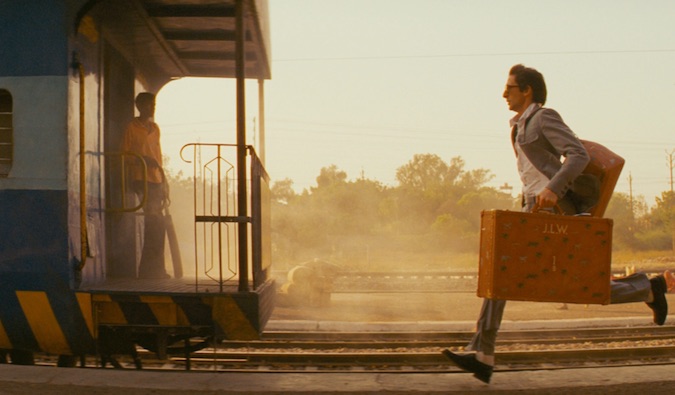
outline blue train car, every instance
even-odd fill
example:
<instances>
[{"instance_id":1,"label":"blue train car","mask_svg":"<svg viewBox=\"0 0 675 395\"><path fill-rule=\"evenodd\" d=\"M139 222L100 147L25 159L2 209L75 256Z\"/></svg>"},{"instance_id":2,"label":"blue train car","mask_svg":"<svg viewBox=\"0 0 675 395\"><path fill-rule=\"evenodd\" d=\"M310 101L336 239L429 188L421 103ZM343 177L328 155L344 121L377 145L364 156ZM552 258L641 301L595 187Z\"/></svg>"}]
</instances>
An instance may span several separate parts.
<instances>
[{"instance_id":1,"label":"blue train car","mask_svg":"<svg viewBox=\"0 0 675 395\"><path fill-rule=\"evenodd\" d=\"M12 351L14 362L30 362L33 351L68 356L119 352L141 344L163 356L175 342L191 339L257 338L273 310L274 288L269 271L269 194L263 160L246 144L244 79L257 79L259 100L264 101L264 81L271 76L267 3L263 0L0 0L0 235L0 349ZM209 204L224 210L200 212L195 204L195 241L211 244L209 252L194 253L194 273L179 279L143 280L136 277L143 207L127 204L123 160L121 141L125 126L134 116L134 97L141 91L157 92L172 79L192 76L236 79L237 133L222 145L216 145L215 162L230 164L234 188L226 188L233 198ZM189 149L200 152L214 148L195 145ZM221 177L218 173L215 190L221 190Z\"/></svg>"}]
</instances>

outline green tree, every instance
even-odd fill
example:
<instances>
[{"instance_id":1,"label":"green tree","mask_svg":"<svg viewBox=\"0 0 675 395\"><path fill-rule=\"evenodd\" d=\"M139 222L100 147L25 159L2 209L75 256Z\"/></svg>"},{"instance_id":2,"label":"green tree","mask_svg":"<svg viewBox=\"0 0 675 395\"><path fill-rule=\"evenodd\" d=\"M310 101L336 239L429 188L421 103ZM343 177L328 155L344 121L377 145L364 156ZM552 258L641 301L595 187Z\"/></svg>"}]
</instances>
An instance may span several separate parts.
<instances>
[{"instance_id":1,"label":"green tree","mask_svg":"<svg viewBox=\"0 0 675 395\"><path fill-rule=\"evenodd\" d=\"M299 195L289 192L291 185L287 179L272 186L273 196L276 201L272 215L272 228L278 255L296 262L317 257L326 258L341 254L348 249L345 245L352 245L365 237L370 236L383 226L386 211L379 207L385 199L386 189L380 183L365 179L359 179L355 181L347 181L347 173L332 165L321 169L316 186Z\"/></svg>"},{"instance_id":2,"label":"green tree","mask_svg":"<svg viewBox=\"0 0 675 395\"><path fill-rule=\"evenodd\" d=\"M272 200L282 203L288 204L290 202L297 196L296 192L292 189L293 183L292 179L286 178L279 181L274 182L270 190Z\"/></svg>"},{"instance_id":3,"label":"green tree","mask_svg":"<svg viewBox=\"0 0 675 395\"><path fill-rule=\"evenodd\" d=\"M464 162L460 157L452 158L450 165L444 162L438 155L432 154L416 154L411 161L397 169L396 176L400 188L408 192L413 192L426 198L434 200L441 199L450 191L452 187L463 172Z\"/></svg>"},{"instance_id":4,"label":"green tree","mask_svg":"<svg viewBox=\"0 0 675 395\"><path fill-rule=\"evenodd\" d=\"M478 236L481 210L494 208L509 209L514 207L514 198L484 185L494 177L489 170L481 169L465 171L465 162L459 157L452 158L450 164L446 164L438 155L426 154L424 155L415 155L411 161L397 170L397 179L399 183L397 190L400 223L411 233L424 235L435 248L452 248L458 251L474 247Z\"/></svg>"},{"instance_id":5,"label":"green tree","mask_svg":"<svg viewBox=\"0 0 675 395\"><path fill-rule=\"evenodd\" d=\"M434 154L421 154L397 169L398 186L392 188L384 186L378 182L362 178L350 182L346 173L334 165L322 168L314 186L300 194L294 194L291 180L281 180L272 186L273 205L272 222L275 261L286 260L292 264L315 258L325 259L346 265L357 265L373 256L385 256L389 259L415 254L469 252L477 249L481 209L517 209L514 197L484 185L494 177L486 169L464 170L465 162L459 157L452 158L449 164Z\"/></svg>"},{"instance_id":6,"label":"green tree","mask_svg":"<svg viewBox=\"0 0 675 395\"><path fill-rule=\"evenodd\" d=\"M317 184L317 188L315 189L329 188L340 185L345 183L347 178L347 174L343 171L339 170L336 165L330 165L329 167L325 167L320 170L320 175L316 178Z\"/></svg>"},{"instance_id":7,"label":"green tree","mask_svg":"<svg viewBox=\"0 0 675 395\"><path fill-rule=\"evenodd\" d=\"M663 250L668 249L675 251L675 193L671 191L664 191L661 196L656 198L656 205L651 211L647 217L649 225L649 229L639 236L648 248L653 249L659 249Z\"/></svg>"},{"instance_id":8,"label":"green tree","mask_svg":"<svg viewBox=\"0 0 675 395\"><path fill-rule=\"evenodd\" d=\"M455 210L451 214L459 219L466 221L470 224L473 230L477 230L480 225L480 211L497 209L504 210L519 210L518 204L518 199L514 199L511 195L504 193L493 188L482 187L478 189L467 189L467 191L454 206Z\"/></svg>"},{"instance_id":9,"label":"green tree","mask_svg":"<svg viewBox=\"0 0 675 395\"><path fill-rule=\"evenodd\" d=\"M450 166L435 154L416 154L411 161L397 169L396 178L399 184L397 190L400 226L405 230L417 233L428 230L438 214L438 209L442 203L448 199L455 200L459 198L453 190L453 186L463 171L464 162L459 157L453 158Z\"/></svg>"},{"instance_id":10,"label":"green tree","mask_svg":"<svg viewBox=\"0 0 675 395\"><path fill-rule=\"evenodd\" d=\"M650 217L651 216L652 224L662 226L669 228L675 217L675 193L671 191L664 191L660 197L656 197L656 206L652 209Z\"/></svg>"},{"instance_id":11,"label":"green tree","mask_svg":"<svg viewBox=\"0 0 675 395\"><path fill-rule=\"evenodd\" d=\"M464 193L480 189L488 182L494 179L494 175L490 171L486 169L473 169L473 170L462 172L458 181L457 185ZM464 162L462 160L462 167L464 166Z\"/></svg>"},{"instance_id":12,"label":"green tree","mask_svg":"<svg viewBox=\"0 0 675 395\"><path fill-rule=\"evenodd\" d=\"M638 231L636 219L632 206L629 195L622 193L614 193L609 203L604 216L612 219L614 223L613 228L613 249L638 249L640 248L636 233Z\"/></svg>"}]
</instances>

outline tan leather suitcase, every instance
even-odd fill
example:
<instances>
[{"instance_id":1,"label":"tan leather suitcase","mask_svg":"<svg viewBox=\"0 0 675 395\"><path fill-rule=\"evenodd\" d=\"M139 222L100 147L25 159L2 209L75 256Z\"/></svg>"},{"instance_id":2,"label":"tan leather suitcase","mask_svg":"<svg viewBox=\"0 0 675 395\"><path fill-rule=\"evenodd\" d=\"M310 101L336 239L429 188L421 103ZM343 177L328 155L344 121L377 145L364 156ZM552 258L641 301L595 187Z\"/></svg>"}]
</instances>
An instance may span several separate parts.
<instances>
[{"instance_id":1,"label":"tan leather suitcase","mask_svg":"<svg viewBox=\"0 0 675 395\"><path fill-rule=\"evenodd\" d=\"M490 210L481 212L481 221L478 296L493 299L590 304L610 304L610 293L612 220L585 216L567 216L544 213L531 213L497 210Z\"/></svg>"},{"instance_id":2,"label":"tan leather suitcase","mask_svg":"<svg viewBox=\"0 0 675 395\"><path fill-rule=\"evenodd\" d=\"M600 196L597 204L589 210L590 214L595 217L603 217L625 162L623 158L613 152L604 146L595 142L580 140L589 154L591 160L583 172L585 174L591 174L597 177L600 183Z\"/></svg>"}]
</instances>

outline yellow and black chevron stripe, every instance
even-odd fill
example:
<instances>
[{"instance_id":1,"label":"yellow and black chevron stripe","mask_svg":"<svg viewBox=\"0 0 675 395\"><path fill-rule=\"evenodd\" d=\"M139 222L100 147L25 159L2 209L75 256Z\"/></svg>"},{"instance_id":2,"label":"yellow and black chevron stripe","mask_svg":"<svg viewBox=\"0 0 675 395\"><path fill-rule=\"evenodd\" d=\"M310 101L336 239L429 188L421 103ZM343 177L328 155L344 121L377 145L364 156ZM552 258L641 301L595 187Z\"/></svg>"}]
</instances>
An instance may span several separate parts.
<instances>
[{"instance_id":1,"label":"yellow and black chevron stripe","mask_svg":"<svg viewBox=\"0 0 675 395\"><path fill-rule=\"evenodd\" d=\"M96 353L97 328L101 325L122 326L202 327L212 328L213 334L229 339L244 340L257 340L273 308L274 287L270 284L254 292L231 294L151 294L99 291L77 292L70 289L67 283L54 276L41 275L34 273L3 273L0 278L0 349L14 349L44 352L57 355L80 355Z\"/></svg>"},{"instance_id":2,"label":"yellow and black chevron stripe","mask_svg":"<svg viewBox=\"0 0 675 395\"><path fill-rule=\"evenodd\" d=\"M249 303L251 300L239 300L233 295L149 295L122 293L95 293L91 295L94 308L94 320L96 325L127 326L151 326L182 327L192 326L213 327L215 335L221 335L228 339L247 340L259 339L260 330L257 303Z\"/></svg>"},{"instance_id":3,"label":"yellow and black chevron stripe","mask_svg":"<svg viewBox=\"0 0 675 395\"><path fill-rule=\"evenodd\" d=\"M94 337L94 327L92 318L91 299L89 293L54 293L49 290L13 290L13 292L2 292L3 302L0 308L0 348L7 349L19 349L44 352L59 355L79 355L89 353L95 350Z\"/></svg>"}]
</instances>

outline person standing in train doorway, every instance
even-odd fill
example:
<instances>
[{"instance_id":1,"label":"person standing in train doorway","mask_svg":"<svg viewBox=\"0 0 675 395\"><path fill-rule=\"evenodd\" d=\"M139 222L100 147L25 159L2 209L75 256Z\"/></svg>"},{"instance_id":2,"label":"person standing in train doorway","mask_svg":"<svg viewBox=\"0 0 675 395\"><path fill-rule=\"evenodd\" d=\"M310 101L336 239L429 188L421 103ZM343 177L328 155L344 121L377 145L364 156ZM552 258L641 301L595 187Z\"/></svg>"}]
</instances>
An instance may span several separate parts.
<instances>
[{"instance_id":1,"label":"person standing in train doorway","mask_svg":"<svg viewBox=\"0 0 675 395\"><path fill-rule=\"evenodd\" d=\"M128 160L131 177L131 184L134 192L141 200L146 191L145 185L147 180L147 187L146 202L143 208L144 216L144 234L142 252L138 272L138 278L166 279L171 277L166 271L164 257L166 228L162 211L168 202L168 191L162 165L162 153L160 143L160 128L154 121L155 107L155 94L144 92L137 95L134 103L140 114L130 122L125 131L122 147L123 151L138 154L144 158L147 170L147 179L143 173L143 167L139 160L134 157Z\"/></svg>"},{"instance_id":2,"label":"person standing in train doorway","mask_svg":"<svg viewBox=\"0 0 675 395\"><path fill-rule=\"evenodd\" d=\"M591 207L584 207L574 195L574 183L591 159L583 145L555 110L543 107L546 101L547 91L543 75L536 70L519 64L511 67L503 94L510 109L517 114L509 121L512 128L512 143L522 184L523 212L532 212L538 208L549 209L557 205L567 215L578 214ZM486 383L490 382L495 362L495 345L506 302L505 300L484 299L473 338L465 350L470 353L458 354L446 349L442 353L459 367L474 374L476 378ZM665 293L675 286L675 277L667 270L663 275L649 278L642 272L611 281L611 303L645 302L653 311L653 319L656 324L663 325L667 317L668 309Z\"/></svg>"}]
</instances>

